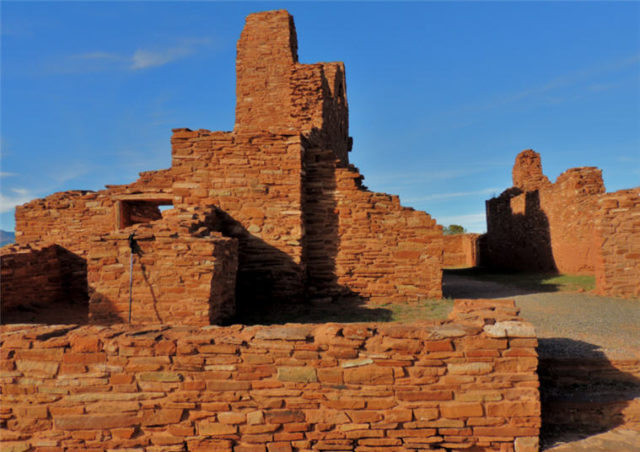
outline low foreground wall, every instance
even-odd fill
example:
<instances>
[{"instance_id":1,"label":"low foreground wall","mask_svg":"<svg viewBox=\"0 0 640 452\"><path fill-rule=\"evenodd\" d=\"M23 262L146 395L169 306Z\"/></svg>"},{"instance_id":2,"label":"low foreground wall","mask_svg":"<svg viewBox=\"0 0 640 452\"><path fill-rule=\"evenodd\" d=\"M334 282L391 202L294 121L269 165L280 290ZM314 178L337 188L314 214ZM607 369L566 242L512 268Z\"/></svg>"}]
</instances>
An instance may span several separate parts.
<instances>
[{"instance_id":1,"label":"low foreground wall","mask_svg":"<svg viewBox=\"0 0 640 452\"><path fill-rule=\"evenodd\" d=\"M192 450L279 451L304 450L411 450L436 448L512 451L537 451L540 420L536 346L537 342L532 326L518 320L513 301L457 301L451 320L416 324L346 324L208 327L46 326L0 326L2 394L0 448L11 450L103 450L121 448L154 451Z\"/></svg>"}]
</instances>

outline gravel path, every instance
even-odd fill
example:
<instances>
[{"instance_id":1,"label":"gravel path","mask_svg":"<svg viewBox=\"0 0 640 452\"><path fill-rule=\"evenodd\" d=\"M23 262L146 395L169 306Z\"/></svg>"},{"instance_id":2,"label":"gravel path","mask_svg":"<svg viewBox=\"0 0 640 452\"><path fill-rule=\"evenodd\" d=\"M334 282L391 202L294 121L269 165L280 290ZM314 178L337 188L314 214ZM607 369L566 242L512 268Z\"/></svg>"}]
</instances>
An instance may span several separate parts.
<instances>
[{"instance_id":1,"label":"gravel path","mask_svg":"<svg viewBox=\"0 0 640 452\"><path fill-rule=\"evenodd\" d=\"M539 352L541 357L547 358L584 357L601 357L603 353L610 359L640 358L640 301L625 300L598 296L586 293L552 292L531 293L530 291L493 282L480 281L458 275L449 275L444 276L443 289L446 297L461 298L514 298L521 311L521 316L535 326L540 342Z\"/></svg>"}]
</instances>

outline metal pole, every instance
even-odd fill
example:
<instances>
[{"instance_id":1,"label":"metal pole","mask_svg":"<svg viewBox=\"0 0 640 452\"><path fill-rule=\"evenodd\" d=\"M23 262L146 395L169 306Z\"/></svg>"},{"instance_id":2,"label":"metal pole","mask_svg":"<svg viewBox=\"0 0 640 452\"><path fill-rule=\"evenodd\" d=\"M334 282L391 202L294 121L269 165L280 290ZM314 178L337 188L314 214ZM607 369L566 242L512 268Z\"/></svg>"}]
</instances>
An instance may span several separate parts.
<instances>
[{"instance_id":1,"label":"metal pole","mask_svg":"<svg viewBox=\"0 0 640 452\"><path fill-rule=\"evenodd\" d=\"M131 324L132 306L132 296L133 274L133 258L134 254L132 249L130 255L130 274L129 295L129 324Z\"/></svg>"},{"instance_id":2,"label":"metal pole","mask_svg":"<svg viewBox=\"0 0 640 452\"><path fill-rule=\"evenodd\" d=\"M136 242L134 238L135 232L130 234L128 239L130 248L130 273L129 296L129 324L131 324L132 308L132 299L133 277L133 266L134 254L136 251Z\"/></svg>"}]
</instances>

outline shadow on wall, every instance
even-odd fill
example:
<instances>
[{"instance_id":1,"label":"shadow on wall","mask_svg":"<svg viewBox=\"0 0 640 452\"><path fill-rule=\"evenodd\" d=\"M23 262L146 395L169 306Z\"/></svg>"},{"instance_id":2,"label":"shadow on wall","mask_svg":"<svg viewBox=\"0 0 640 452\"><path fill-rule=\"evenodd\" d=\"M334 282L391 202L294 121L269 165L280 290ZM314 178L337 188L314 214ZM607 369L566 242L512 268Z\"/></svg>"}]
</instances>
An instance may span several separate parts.
<instances>
[{"instance_id":1,"label":"shadow on wall","mask_svg":"<svg viewBox=\"0 0 640 452\"><path fill-rule=\"evenodd\" d=\"M48 299L44 299L40 297L29 297L13 308L7 310L2 309L1 324L22 323L53 324L84 324L88 323L87 265L86 259L58 245L53 245L56 257L56 273L48 275L28 275L23 284L41 284L37 278L46 278L47 286L56 285L55 294Z\"/></svg>"},{"instance_id":2,"label":"shadow on wall","mask_svg":"<svg viewBox=\"0 0 640 452\"><path fill-rule=\"evenodd\" d=\"M551 272L557 273L557 267L552 253L550 229L548 218L540 207L540 196L537 190L524 193L518 187L506 190L500 197L487 201L487 221L488 231L480 247L482 255L480 261L482 266L499 269Z\"/></svg>"},{"instance_id":3,"label":"shadow on wall","mask_svg":"<svg viewBox=\"0 0 640 452\"><path fill-rule=\"evenodd\" d=\"M307 268L294 262L290 256L252 234L238 221L225 212L215 208L206 221L225 236L239 239L239 258L236 285L236 316L226 323L256 324L295 321L319 322L331 320L332 307L338 298L344 311L363 321L363 315L371 314L372 309L360 308L367 299L338 284L335 272L335 257L338 245L337 224L337 217L333 210L316 223L307 216L304 223L313 230L307 237L306 251L316 257L309 256ZM326 197L317 201L319 206L327 207L331 197ZM390 318L390 312L383 310L375 310L378 316ZM326 308L326 315L316 315ZM264 259L256 260L255 255L264 256Z\"/></svg>"},{"instance_id":4,"label":"shadow on wall","mask_svg":"<svg viewBox=\"0 0 640 452\"><path fill-rule=\"evenodd\" d=\"M538 352L540 356L538 372L539 376L542 407L542 423L541 438L543 447L548 448L561 441L574 440L605 432L629 422L640 423L640 380L638 373L638 360L613 362L594 344L565 338L551 338L539 340ZM637 373L625 372L627 368Z\"/></svg>"}]
</instances>

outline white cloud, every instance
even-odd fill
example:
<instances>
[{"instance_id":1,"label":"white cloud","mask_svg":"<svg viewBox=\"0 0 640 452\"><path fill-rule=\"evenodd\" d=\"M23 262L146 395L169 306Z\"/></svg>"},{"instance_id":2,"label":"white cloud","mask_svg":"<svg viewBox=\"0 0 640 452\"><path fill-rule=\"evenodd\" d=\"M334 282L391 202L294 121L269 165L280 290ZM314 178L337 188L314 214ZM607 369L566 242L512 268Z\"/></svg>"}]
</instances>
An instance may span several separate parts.
<instances>
[{"instance_id":1,"label":"white cloud","mask_svg":"<svg viewBox=\"0 0 640 452\"><path fill-rule=\"evenodd\" d=\"M99 72L114 70L123 71L135 71L155 67L159 67L190 56L196 53L200 47L210 44L212 39L206 38L198 38L196 39L181 39L177 44L165 47L145 48L139 48L132 53L118 53L99 50L70 55L63 59L62 64L58 61L52 63L48 69L56 73L76 73Z\"/></svg>"},{"instance_id":2,"label":"white cloud","mask_svg":"<svg viewBox=\"0 0 640 452\"><path fill-rule=\"evenodd\" d=\"M0 192L0 213L4 213L12 211L16 206L21 205L29 201L34 197L29 190L21 188L14 188L9 190L14 194L6 195Z\"/></svg>"},{"instance_id":3,"label":"white cloud","mask_svg":"<svg viewBox=\"0 0 640 452\"><path fill-rule=\"evenodd\" d=\"M159 51L137 50L131 58L129 68L135 70L161 66L190 55L194 53L194 49L189 47L183 46L185 47L175 47Z\"/></svg>"},{"instance_id":4,"label":"white cloud","mask_svg":"<svg viewBox=\"0 0 640 452\"><path fill-rule=\"evenodd\" d=\"M129 60L130 62L129 69L136 70L160 66L164 65L191 55L195 53L198 46L209 44L211 40L207 38L193 39L184 40L178 45L159 50L152 50L138 49Z\"/></svg>"},{"instance_id":5,"label":"white cloud","mask_svg":"<svg viewBox=\"0 0 640 452\"><path fill-rule=\"evenodd\" d=\"M18 175L16 173L6 172L0 172L0 178L13 177Z\"/></svg>"},{"instance_id":6,"label":"white cloud","mask_svg":"<svg viewBox=\"0 0 640 452\"><path fill-rule=\"evenodd\" d=\"M455 198L471 196L479 195L496 194L502 191L500 188L487 188L475 191L461 192L441 193L412 198L408 198L404 201L409 202L418 202L435 200Z\"/></svg>"}]
</instances>

